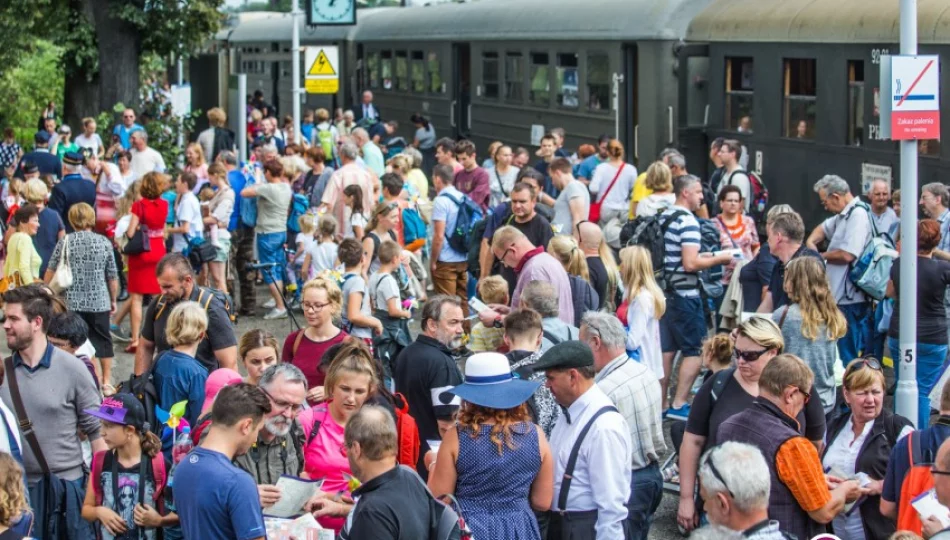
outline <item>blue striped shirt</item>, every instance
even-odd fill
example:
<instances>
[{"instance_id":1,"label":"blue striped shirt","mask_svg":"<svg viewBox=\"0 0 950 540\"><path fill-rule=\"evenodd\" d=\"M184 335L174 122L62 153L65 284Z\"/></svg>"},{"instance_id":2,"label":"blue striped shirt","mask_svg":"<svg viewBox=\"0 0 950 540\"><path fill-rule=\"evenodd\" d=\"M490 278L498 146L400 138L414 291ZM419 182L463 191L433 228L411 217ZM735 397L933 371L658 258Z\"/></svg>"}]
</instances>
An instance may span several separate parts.
<instances>
[{"instance_id":1,"label":"blue striped shirt","mask_svg":"<svg viewBox=\"0 0 950 540\"><path fill-rule=\"evenodd\" d=\"M671 222L665 233L665 271L676 295L685 298L696 298L700 297L697 272L687 272L683 266L682 255L682 246L687 245L701 246L701 236L699 223L689 210L682 206L674 205L668 208L661 214L664 219L679 211L685 213Z\"/></svg>"}]
</instances>

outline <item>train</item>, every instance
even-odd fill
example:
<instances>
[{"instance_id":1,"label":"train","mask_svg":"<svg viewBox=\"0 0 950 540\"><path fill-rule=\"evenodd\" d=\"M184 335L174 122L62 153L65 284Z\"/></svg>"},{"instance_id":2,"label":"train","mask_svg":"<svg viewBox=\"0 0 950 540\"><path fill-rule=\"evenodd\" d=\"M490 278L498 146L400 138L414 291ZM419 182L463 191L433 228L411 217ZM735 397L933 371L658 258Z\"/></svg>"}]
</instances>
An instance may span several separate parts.
<instances>
[{"instance_id":1,"label":"train","mask_svg":"<svg viewBox=\"0 0 950 540\"><path fill-rule=\"evenodd\" d=\"M863 192L871 180L882 179L899 187L899 144L880 138L880 57L899 52L899 5L892 0L604 0L588 3L571 0L478 0L422 7L360 9L355 26L310 28L299 18L301 46L338 46L341 78L338 93L327 95L306 94L302 108L353 108L363 90L371 90L384 118L400 121L399 134L412 141L411 114L421 113L430 119L439 137L467 138L483 149L494 139L525 147L537 146L540 135L554 127L565 128L567 148L594 141L603 133L622 141L629 160L643 169L666 147L677 147L686 157L690 172L704 177L712 171L708 145L717 137L738 139L748 151L749 166L769 187L771 200L791 204L811 223L826 215L811 187L824 174L837 174L850 182L854 194ZM283 114L289 114L293 100L290 63L291 15L271 13L248 18L219 36L216 55L192 63L192 86L218 89L200 92L210 106L221 102L229 74L246 73L248 94L258 89ZM920 54L944 55L950 47L950 12L942 0L918 0ZM943 181L950 166L950 147L933 140L920 142L920 183ZM941 99L947 103L950 73L941 70Z\"/></svg>"}]
</instances>

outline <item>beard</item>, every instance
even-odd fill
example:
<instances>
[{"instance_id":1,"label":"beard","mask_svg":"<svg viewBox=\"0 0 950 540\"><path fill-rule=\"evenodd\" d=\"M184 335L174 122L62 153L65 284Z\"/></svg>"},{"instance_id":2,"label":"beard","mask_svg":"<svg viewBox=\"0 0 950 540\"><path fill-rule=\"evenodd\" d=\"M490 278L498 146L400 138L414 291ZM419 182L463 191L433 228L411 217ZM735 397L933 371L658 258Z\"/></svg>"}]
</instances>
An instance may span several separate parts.
<instances>
[{"instance_id":1,"label":"beard","mask_svg":"<svg viewBox=\"0 0 950 540\"><path fill-rule=\"evenodd\" d=\"M29 348L33 342L33 338L31 334L20 335L16 334L7 334L7 343L10 350L18 352Z\"/></svg>"},{"instance_id":2,"label":"beard","mask_svg":"<svg viewBox=\"0 0 950 540\"><path fill-rule=\"evenodd\" d=\"M276 417L269 418L265 420L264 427L270 433L278 437L286 436L291 431L291 422L282 416L274 416Z\"/></svg>"}]
</instances>

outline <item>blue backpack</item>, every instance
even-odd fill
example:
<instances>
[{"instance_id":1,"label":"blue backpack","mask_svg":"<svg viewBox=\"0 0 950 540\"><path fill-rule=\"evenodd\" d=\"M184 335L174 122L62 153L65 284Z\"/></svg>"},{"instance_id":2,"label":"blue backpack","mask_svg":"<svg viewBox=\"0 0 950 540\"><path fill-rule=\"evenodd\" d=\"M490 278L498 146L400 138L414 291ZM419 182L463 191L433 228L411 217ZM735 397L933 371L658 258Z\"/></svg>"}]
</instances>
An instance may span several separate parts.
<instances>
[{"instance_id":1,"label":"blue backpack","mask_svg":"<svg viewBox=\"0 0 950 540\"><path fill-rule=\"evenodd\" d=\"M402 212L405 244L408 245L420 239L425 239L427 235L427 226L416 209L408 208Z\"/></svg>"},{"instance_id":2,"label":"blue backpack","mask_svg":"<svg viewBox=\"0 0 950 540\"><path fill-rule=\"evenodd\" d=\"M298 222L300 217L306 213L309 208L309 199L304 195L296 192L292 197L287 223L288 230L295 234L300 232L300 227Z\"/></svg>"},{"instance_id":3,"label":"blue backpack","mask_svg":"<svg viewBox=\"0 0 950 540\"><path fill-rule=\"evenodd\" d=\"M471 199L467 196L463 194L460 200L450 194L442 192L439 196L444 196L453 202L458 207L458 213L455 228L451 230L446 230L445 235L450 247L458 253L468 254L473 242L479 240L474 237L473 232L475 225L483 219L483 214L481 208Z\"/></svg>"},{"instance_id":4,"label":"blue backpack","mask_svg":"<svg viewBox=\"0 0 950 540\"><path fill-rule=\"evenodd\" d=\"M243 197L240 203L240 221L247 227L256 227L258 213L257 198ZM245 187L253 186L257 183L252 172L245 174L247 180Z\"/></svg>"}]
</instances>

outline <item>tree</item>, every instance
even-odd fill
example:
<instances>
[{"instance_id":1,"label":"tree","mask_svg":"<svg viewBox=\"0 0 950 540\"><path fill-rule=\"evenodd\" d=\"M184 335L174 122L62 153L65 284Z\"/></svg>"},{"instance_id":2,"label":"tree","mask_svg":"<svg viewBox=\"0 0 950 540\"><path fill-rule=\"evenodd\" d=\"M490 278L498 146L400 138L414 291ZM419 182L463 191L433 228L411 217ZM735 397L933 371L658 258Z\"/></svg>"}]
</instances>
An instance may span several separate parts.
<instances>
[{"instance_id":1,"label":"tree","mask_svg":"<svg viewBox=\"0 0 950 540\"><path fill-rule=\"evenodd\" d=\"M41 108L49 101L55 102L58 106L62 104L64 74L61 62L63 49L46 40L36 40L30 44L30 48L17 57L9 60L8 68L0 74L0 95L5 96L0 102L0 125L17 128L17 138L31 146ZM34 107L27 104L39 105Z\"/></svg>"}]
</instances>

